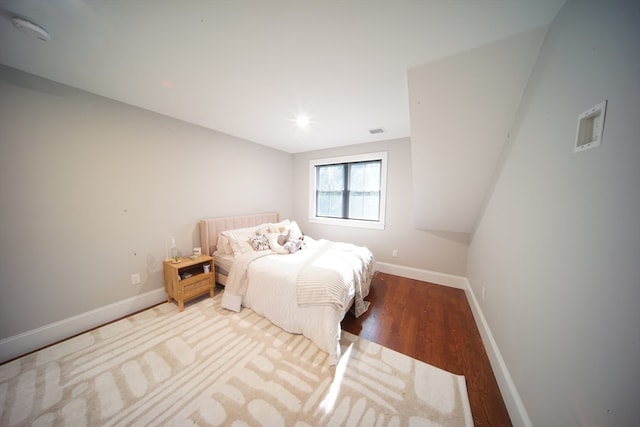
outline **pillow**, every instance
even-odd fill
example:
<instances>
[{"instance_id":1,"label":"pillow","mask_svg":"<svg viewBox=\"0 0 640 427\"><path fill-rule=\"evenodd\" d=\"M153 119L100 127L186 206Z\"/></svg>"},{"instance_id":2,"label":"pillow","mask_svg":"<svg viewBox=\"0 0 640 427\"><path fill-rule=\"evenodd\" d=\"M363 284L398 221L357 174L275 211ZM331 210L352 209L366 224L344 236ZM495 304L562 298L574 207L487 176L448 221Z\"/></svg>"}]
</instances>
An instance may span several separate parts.
<instances>
[{"instance_id":1,"label":"pillow","mask_svg":"<svg viewBox=\"0 0 640 427\"><path fill-rule=\"evenodd\" d=\"M291 235L291 231L289 228L286 233L278 235L277 239L277 243L280 245L284 246L289 240Z\"/></svg>"},{"instance_id":2,"label":"pillow","mask_svg":"<svg viewBox=\"0 0 640 427\"><path fill-rule=\"evenodd\" d=\"M255 227L248 228L229 230L224 231L220 234L227 237L231 248L231 252L234 256L238 256L249 251L254 251L249 241L249 237L255 236Z\"/></svg>"},{"instance_id":3,"label":"pillow","mask_svg":"<svg viewBox=\"0 0 640 427\"><path fill-rule=\"evenodd\" d=\"M290 252L283 246L284 245L279 244L278 239L281 235L277 233L271 233L267 235L268 242L270 249L279 254L286 254Z\"/></svg>"},{"instance_id":4,"label":"pillow","mask_svg":"<svg viewBox=\"0 0 640 427\"><path fill-rule=\"evenodd\" d=\"M259 235L258 235L250 237L250 241L252 246L255 251L261 251L270 249L269 242L267 236L263 234Z\"/></svg>"},{"instance_id":5,"label":"pillow","mask_svg":"<svg viewBox=\"0 0 640 427\"><path fill-rule=\"evenodd\" d=\"M232 255L233 253L230 243L229 238L221 233L218 236L218 241L216 247L217 250L224 254L228 255Z\"/></svg>"},{"instance_id":6,"label":"pillow","mask_svg":"<svg viewBox=\"0 0 640 427\"><path fill-rule=\"evenodd\" d=\"M231 249L234 256L238 256L244 253L254 250L250 240L250 238L260 234L265 234L269 228L269 225L265 223L260 225L235 229L227 230L223 231L221 234L228 237Z\"/></svg>"},{"instance_id":7,"label":"pillow","mask_svg":"<svg viewBox=\"0 0 640 427\"><path fill-rule=\"evenodd\" d=\"M247 252L254 251L249 240L251 236L243 233L236 234L231 232L226 235L228 236L233 255L236 257Z\"/></svg>"},{"instance_id":8,"label":"pillow","mask_svg":"<svg viewBox=\"0 0 640 427\"><path fill-rule=\"evenodd\" d=\"M284 220L277 223L270 223L268 224L269 232L272 233L281 233L285 231L287 226L290 224L290 221L287 219Z\"/></svg>"},{"instance_id":9,"label":"pillow","mask_svg":"<svg viewBox=\"0 0 640 427\"><path fill-rule=\"evenodd\" d=\"M303 235L298 225L295 221L292 221L287 228L292 231L291 232L291 239L297 240L301 238Z\"/></svg>"},{"instance_id":10,"label":"pillow","mask_svg":"<svg viewBox=\"0 0 640 427\"><path fill-rule=\"evenodd\" d=\"M255 234L258 235L267 235L270 231L269 224L264 223L256 227L255 228Z\"/></svg>"},{"instance_id":11,"label":"pillow","mask_svg":"<svg viewBox=\"0 0 640 427\"><path fill-rule=\"evenodd\" d=\"M237 235L244 234L255 234L255 232L258 228L260 226L250 226L252 227L247 227L232 229L225 230L221 232L222 235L226 235L227 236L232 233Z\"/></svg>"}]
</instances>

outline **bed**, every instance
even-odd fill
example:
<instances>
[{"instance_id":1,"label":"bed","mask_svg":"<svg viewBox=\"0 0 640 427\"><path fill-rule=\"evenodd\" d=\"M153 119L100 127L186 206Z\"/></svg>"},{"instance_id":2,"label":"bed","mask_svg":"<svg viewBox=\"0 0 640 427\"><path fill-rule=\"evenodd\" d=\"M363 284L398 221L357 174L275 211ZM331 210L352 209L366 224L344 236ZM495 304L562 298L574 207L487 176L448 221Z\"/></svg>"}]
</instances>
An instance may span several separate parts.
<instances>
[{"instance_id":1,"label":"bed","mask_svg":"<svg viewBox=\"0 0 640 427\"><path fill-rule=\"evenodd\" d=\"M238 312L243 307L248 307L290 333L302 334L310 339L321 349L327 353L330 364L336 364L340 356L341 322L349 308L358 317L368 309L368 303L363 299L368 295L375 268L375 261L372 254L366 247L303 236L295 221L282 220L276 211L260 214L202 219L200 223L201 245L203 253L214 256L216 282L226 287L221 299L222 307ZM285 235L302 247L292 249L290 244L285 252L275 241L278 236L281 240Z\"/></svg>"}]
</instances>

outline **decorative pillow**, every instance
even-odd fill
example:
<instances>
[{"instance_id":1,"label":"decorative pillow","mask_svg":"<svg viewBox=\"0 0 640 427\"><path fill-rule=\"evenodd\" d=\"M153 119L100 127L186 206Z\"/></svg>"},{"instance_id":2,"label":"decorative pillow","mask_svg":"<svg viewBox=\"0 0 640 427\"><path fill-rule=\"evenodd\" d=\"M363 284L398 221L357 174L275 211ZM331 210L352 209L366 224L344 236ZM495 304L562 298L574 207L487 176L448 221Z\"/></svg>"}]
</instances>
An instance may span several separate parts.
<instances>
[{"instance_id":1,"label":"decorative pillow","mask_svg":"<svg viewBox=\"0 0 640 427\"><path fill-rule=\"evenodd\" d=\"M259 235L257 235L250 238L250 241L252 246L255 251L261 251L270 249L269 242L267 236L263 234Z\"/></svg>"},{"instance_id":2,"label":"decorative pillow","mask_svg":"<svg viewBox=\"0 0 640 427\"><path fill-rule=\"evenodd\" d=\"M303 248L304 244L303 240L294 240L292 239L285 243L284 247L288 252L293 253Z\"/></svg>"},{"instance_id":3,"label":"decorative pillow","mask_svg":"<svg viewBox=\"0 0 640 427\"><path fill-rule=\"evenodd\" d=\"M295 221L291 221L291 222L287 228L291 231L291 239L295 239L296 240L300 239L303 235L298 225Z\"/></svg>"},{"instance_id":4,"label":"decorative pillow","mask_svg":"<svg viewBox=\"0 0 640 427\"><path fill-rule=\"evenodd\" d=\"M279 238L281 235L277 233L271 233L267 235L269 246L275 253L282 254L286 254L290 252L283 246L284 245L279 244Z\"/></svg>"},{"instance_id":5,"label":"decorative pillow","mask_svg":"<svg viewBox=\"0 0 640 427\"><path fill-rule=\"evenodd\" d=\"M258 235L265 235L269 233L270 232L270 228L269 224L265 223L266 224L262 224L256 227L255 234Z\"/></svg>"},{"instance_id":6,"label":"decorative pillow","mask_svg":"<svg viewBox=\"0 0 640 427\"><path fill-rule=\"evenodd\" d=\"M277 242L278 244L283 246L289 241L291 233L291 232L290 228L286 233L278 235L277 240Z\"/></svg>"},{"instance_id":7,"label":"decorative pillow","mask_svg":"<svg viewBox=\"0 0 640 427\"><path fill-rule=\"evenodd\" d=\"M290 223L290 220L286 219L277 223L270 223L268 224L269 232L272 233L281 233L285 231L287 227Z\"/></svg>"}]
</instances>

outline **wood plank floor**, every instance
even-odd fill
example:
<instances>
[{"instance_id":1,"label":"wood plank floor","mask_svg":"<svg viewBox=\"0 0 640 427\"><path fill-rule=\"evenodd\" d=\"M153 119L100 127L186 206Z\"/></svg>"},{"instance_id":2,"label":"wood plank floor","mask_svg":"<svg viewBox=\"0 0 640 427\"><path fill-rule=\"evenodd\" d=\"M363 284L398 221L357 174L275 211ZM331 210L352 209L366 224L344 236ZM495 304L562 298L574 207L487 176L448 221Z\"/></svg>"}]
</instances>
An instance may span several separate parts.
<instances>
[{"instance_id":1,"label":"wood plank floor","mask_svg":"<svg viewBox=\"0 0 640 427\"><path fill-rule=\"evenodd\" d=\"M341 324L343 329L364 338L453 373L465 376L473 419L476 426L508 426L512 425L464 291L459 289L437 285L378 272L373 280L370 295L365 299L371 302L369 310L357 319L349 312Z\"/></svg>"}]
</instances>

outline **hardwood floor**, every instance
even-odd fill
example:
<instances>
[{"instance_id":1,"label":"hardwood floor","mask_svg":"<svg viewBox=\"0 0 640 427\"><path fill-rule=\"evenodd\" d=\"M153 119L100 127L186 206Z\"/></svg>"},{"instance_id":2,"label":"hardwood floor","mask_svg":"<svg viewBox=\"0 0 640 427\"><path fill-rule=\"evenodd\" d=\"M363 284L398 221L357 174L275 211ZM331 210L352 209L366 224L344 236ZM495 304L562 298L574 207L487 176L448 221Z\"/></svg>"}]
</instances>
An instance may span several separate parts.
<instances>
[{"instance_id":1,"label":"hardwood floor","mask_svg":"<svg viewBox=\"0 0 640 427\"><path fill-rule=\"evenodd\" d=\"M343 329L364 338L453 373L465 376L473 419L476 426L512 426L471 310L463 290L377 272L373 280L370 295L365 299L371 302L369 310L357 319L349 312L341 324Z\"/></svg>"}]
</instances>

